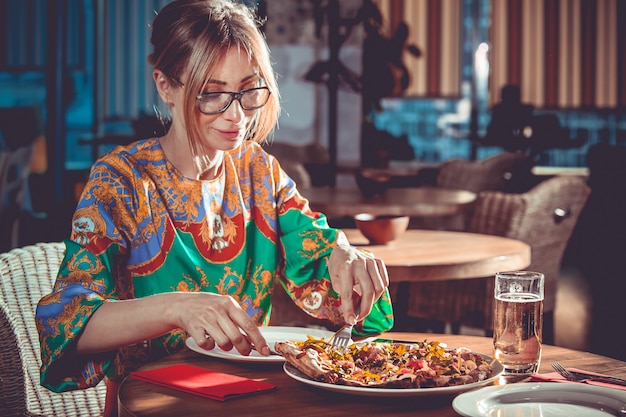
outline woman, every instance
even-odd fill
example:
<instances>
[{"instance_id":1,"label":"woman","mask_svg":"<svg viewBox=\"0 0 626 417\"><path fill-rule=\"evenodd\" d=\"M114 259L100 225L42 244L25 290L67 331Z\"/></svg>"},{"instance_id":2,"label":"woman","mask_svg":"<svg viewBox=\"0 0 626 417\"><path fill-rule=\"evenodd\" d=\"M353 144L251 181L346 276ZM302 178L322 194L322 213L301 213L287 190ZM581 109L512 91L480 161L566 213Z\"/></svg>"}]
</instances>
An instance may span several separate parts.
<instances>
[{"instance_id":1,"label":"woman","mask_svg":"<svg viewBox=\"0 0 626 417\"><path fill-rule=\"evenodd\" d=\"M349 246L342 232L328 227L325 216L312 211L274 158L263 151L259 144L271 135L279 114L279 95L266 44L252 13L244 6L225 0L176 0L166 5L153 21L151 41L154 49L149 57L158 94L171 111L171 126L165 136L142 140L112 151L96 162L73 218L71 240L66 241L67 251L52 293L41 300L36 313L42 348L42 384L55 392L95 386L106 375L110 400L115 401L115 383L146 362L182 349L188 336L203 348L235 349L245 356L254 347L266 356L270 350L258 327L269 323L274 277L278 276L295 303L310 315L339 324L358 322L356 331L363 333L386 331L394 324L384 262Z\"/></svg>"}]
</instances>

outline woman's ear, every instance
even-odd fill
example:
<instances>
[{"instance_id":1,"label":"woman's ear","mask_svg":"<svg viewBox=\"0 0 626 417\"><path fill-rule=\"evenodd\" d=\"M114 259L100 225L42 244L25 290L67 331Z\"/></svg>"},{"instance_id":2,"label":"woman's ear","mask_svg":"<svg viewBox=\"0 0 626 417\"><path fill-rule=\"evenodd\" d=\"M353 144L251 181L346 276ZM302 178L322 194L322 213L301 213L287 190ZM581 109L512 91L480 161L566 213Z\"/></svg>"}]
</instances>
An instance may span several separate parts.
<instances>
[{"instance_id":1,"label":"woman's ear","mask_svg":"<svg viewBox=\"0 0 626 417\"><path fill-rule=\"evenodd\" d=\"M153 70L153 78L159 95L164 103L169 105L173 103L172 92L173 88L168 78L162 71L158 70Z\"/></svg>"}]
</instances>

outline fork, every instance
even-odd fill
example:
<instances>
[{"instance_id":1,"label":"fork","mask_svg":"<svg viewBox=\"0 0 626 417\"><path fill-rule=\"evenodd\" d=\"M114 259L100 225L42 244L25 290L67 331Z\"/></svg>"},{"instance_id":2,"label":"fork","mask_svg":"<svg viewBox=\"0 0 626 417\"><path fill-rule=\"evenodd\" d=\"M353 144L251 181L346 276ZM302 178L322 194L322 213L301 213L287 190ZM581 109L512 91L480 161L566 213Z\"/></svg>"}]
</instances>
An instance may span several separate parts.
<instances>
[{"instance_id":1,"label":"fork","mask_svg":"<svg viewBox=\"0 0 626 417\"><path fill-rule=\"evenodd\" d=\"M344 349L352 343L352 333L354 325L346 323L337 331L333 335L329 340L329 342L332 346L337 347L344 348ZM360 313L360 303L355 309L356 318ZM360 298L356 293L355 291L356 296Z\"/></svg>"},{"instance_id":2,"label":"fork","mask_svg":"<svg viewBox=\"0 0 626 417\"><path fill-rule=\"evenodd\" d=\"M344 324L339 330L332 335L329 341L332 346L341 348L345 348L351 343L352 339L352 335L353 325L349 324Z\"/></svg>"},{"instance_id":3,"label":"fork","mask_svg":"<svg viewBox=\"0 0 626 417\"><path fill-rule=\"evenodd\" d=\"M623 379L607 376L599 376L589 375L578 373L574 373L565 369L559 362L555 362L551 365L558 373L569 381L577 382L594 381L617 385L626 386L626 381L622 380Z\"/></svg>"},{"instance_id":4,"label":"fork","mask_svg":"<svg viewBox=\"0 0 626 417\"><path fill-rule=\"evenodd\" d=\"M583 378L579 377L576 376L569 371L565 368L558 362L553 362L552 365L553 369L558 373L565 378L570 381L583 381Z\"/></svg>"}]
</instances>

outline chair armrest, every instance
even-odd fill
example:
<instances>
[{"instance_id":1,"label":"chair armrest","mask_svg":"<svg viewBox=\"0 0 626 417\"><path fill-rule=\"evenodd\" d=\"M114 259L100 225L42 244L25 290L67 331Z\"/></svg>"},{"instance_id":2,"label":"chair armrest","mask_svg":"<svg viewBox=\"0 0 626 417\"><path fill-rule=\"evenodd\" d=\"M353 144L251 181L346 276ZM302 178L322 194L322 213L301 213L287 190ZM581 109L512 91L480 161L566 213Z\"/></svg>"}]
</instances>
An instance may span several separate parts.
<instances>
[{"instance_id":1,"label":"chair armrest","mask_svg":"<svg viewBox=\"0 0 626 417\"><path fill-rule=\"evenodd\" d=\"M0 299L0 340L3 340L0 344L0 408L9 415L27 415L26 397L24 375L19 345L13 318L10 313L7 305Z\"/></svg>"}]
</instances>

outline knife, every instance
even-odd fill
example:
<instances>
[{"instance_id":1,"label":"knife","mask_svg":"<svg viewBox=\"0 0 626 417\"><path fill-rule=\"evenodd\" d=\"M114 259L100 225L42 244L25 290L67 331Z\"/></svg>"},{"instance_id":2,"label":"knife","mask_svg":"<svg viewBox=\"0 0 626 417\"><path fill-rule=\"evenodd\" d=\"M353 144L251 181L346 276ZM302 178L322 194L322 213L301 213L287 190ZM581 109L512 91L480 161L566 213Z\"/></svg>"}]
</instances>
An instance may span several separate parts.
<instances>
[{"instance_id":1,"label":"knife","mask_svg":"<svg viewBox=\"0 0 626 417\"><path fill-rule=\"evenodd\" d=\"M615 377L614 376L600 375L595 374L581 371L574 371L569 368L569 372L577 376L586 378L597 382L601 382L623 386L626 386L626 379Z\"/></svg>"}]
</instances>

